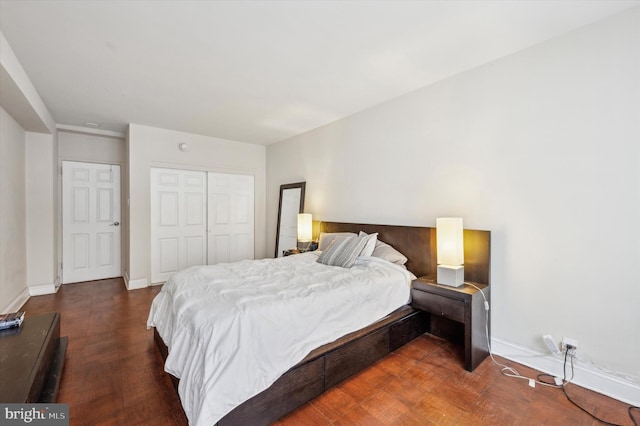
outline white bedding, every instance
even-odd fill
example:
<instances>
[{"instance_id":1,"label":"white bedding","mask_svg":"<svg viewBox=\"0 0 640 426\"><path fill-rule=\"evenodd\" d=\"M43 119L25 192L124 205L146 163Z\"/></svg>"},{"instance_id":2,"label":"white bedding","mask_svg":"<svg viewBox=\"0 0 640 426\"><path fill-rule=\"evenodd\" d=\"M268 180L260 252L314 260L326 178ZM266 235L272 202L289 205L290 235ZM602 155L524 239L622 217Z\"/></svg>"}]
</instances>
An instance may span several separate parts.
<instances>
[{"instance_id":1,"label":"white bedding","mask_svg":"<svg viewBox=\"0 0 640 426\"><path fill-rule=\"evenodd\" d=\"M374 257L360 257L350 269L323 265L316 262L318 255L312 252L278 259L268 259L195 267L175 274L163 287L152 303L147 326L156 328L169 349L165 370L180 379L179 392L183 407L191 425L211 426L238 405L265 389L314 349L377 321L410 301L410 274L401 267Z\"/></svg>"}]
</instances>

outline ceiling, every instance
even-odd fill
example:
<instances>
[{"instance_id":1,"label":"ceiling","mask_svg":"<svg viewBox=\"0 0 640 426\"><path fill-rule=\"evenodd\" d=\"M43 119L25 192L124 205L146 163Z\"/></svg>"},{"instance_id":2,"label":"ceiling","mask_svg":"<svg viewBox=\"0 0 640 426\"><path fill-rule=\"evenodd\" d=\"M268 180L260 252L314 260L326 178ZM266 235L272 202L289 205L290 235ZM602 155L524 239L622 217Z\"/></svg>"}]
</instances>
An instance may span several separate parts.
<instances>
[{"instance_id":1,"label":"ceiling","mask_svg":"<svg viewBox=\"0 0 640 426\"><path fill-rule=\"evenodd\" d=\"M128 122L265 145L284 140L435 82L557 36L640 4L639 0L618 0L378 1L131 1L0 0L0 28L57 124L82 127L87 122L101 123L101 130L124 133Z\"/></svg>"}]
</instances>

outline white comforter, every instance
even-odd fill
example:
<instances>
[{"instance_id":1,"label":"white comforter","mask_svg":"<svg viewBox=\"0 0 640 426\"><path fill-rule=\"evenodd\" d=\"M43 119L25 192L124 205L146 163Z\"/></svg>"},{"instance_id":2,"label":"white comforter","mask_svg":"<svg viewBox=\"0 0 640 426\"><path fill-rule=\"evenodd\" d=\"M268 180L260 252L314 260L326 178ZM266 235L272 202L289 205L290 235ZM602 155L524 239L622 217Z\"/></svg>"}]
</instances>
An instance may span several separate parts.
<instances>
[{"instance_id":1,"label":"white comforter","mask_svg":"<svg viewBox=\"0 0 640 426\"><path fill-rule=\"evenodd\" d=\"M300 361L313 349L375 322L410 301L410 274L401 267L374 257L360 257L350 269L323 265L316 262L317 253L306 253L278 259L268 259L195 267L175 274L163 287L152 303L147 325L156 328L170 350L164 369L180 379L179 394L190 424L211 426L238 405L267 388L285 372Z\"/></svg>"}]
</instances>

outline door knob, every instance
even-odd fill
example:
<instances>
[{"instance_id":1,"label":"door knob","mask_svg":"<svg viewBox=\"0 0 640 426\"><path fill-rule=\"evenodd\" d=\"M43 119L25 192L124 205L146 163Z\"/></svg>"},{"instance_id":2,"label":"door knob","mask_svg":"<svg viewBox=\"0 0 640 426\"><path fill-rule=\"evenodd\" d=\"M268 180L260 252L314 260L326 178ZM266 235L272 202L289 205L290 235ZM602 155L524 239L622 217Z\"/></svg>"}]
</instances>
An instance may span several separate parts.
<instances>
[{"instance_id":1,"label":"door knob","mask_svg":"<svg viewBox=\"0 0 640 426\"><path fill-rule=\"evenodd\" d=\"M110 225L111 226L116 226L116 227L120 225L121 224L117 221Z\"/></svg>"}]
</instances>

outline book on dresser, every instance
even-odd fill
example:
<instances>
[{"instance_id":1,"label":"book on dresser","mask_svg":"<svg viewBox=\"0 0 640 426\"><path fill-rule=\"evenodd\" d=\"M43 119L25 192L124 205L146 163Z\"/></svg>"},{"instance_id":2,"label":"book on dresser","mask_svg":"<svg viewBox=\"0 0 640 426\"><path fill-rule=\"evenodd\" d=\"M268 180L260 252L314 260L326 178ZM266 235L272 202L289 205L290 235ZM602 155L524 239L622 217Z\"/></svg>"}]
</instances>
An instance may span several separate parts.
<instances>
[{"instance_id":1,"label":"book on dresser","mask_svg":"<svg viewBox=\"0 0 640 426\"><path fill-rule=\"evenodd\" d=\"M9 313L0 315L0 330L18 327L22 324L25 315L25 311L18 311L20 312Z\"/></svg>"}]
</instances>

